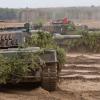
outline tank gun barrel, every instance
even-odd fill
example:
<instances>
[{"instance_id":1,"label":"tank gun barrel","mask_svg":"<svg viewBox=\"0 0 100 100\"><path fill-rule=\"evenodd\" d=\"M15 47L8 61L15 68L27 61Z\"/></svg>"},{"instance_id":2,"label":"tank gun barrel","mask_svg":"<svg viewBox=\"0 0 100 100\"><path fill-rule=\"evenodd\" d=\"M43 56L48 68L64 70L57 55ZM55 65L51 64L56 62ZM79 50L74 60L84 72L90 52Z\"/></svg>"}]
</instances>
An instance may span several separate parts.
<instances>
[{"instance_id":1,"label":"tank gun barrel","mask_svg":"<svg viewBox=\"0 0 100 100\"><path fill-rule=\"evenodd\" d=\"M55 34L54 39L59 39L57 40L62 39L79 39L83 36L81 35L56 35Z\"/></svg>"},{"instance_id":2,"label":"tank gun barrel","mask_svg":"<svg viewBox=\"0 0 100 100\"><path fill-rule=\"evenodd\" d=\"M68 40L76 40L77 38L77 40L82 38L82 35L57 35L53 37L55 41L58 45L65 45L67 39Z\"/></svg>"}]
</instances>

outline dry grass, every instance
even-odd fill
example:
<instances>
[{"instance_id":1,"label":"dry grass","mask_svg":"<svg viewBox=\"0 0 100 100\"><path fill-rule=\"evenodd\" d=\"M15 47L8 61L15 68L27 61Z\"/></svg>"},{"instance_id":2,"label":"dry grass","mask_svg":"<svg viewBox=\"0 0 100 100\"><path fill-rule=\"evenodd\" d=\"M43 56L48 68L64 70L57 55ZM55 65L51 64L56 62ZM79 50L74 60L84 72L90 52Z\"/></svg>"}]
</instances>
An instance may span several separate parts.
<instances>
[{"instance_id":1,"label":"dry grass","mask_svg":"<svg viewBox=\"0 0 100 100\"><path fill-rule=\"evenodd\" d=\"M20 23L16 22L17 23L13 22L0 22L0 28L5 28L18 27L24 27L24 23Z\"/></svg>"},{"instance_id":2,"label":"dry grass","mask_svg":"<svg viewBox=\"0 0 100 100\"><path fill-rule=\"evenodd\" d=\"M78 21L74 23L77 25L86 25L90 28L93 28L100 29L100 21L92 20L83 20L79 21L78 23Z\"/></svg>"}]
</instances>

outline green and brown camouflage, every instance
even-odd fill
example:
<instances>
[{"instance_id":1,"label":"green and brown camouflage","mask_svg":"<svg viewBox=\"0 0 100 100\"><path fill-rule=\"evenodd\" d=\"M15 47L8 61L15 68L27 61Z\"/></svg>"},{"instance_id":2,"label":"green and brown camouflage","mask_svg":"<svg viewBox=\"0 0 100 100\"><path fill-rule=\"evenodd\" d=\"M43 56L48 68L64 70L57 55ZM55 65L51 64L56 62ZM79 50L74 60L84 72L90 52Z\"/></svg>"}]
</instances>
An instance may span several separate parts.
<instances>
[{"instance_id":1,"label":"green and brown camouflage","mask_svg":"<svg viewBox=\"0 0 100 100\"><path fill-rule=\"evenodd\" d=\"M4 61L5 68L9 69L9 71L8 71L4 69L4 73L8 76L4 79L4 74L1 72L2 73L0 77L1 77L1 80L3 79L5 81L1 81L1 83L10 83L31 82L41 82L43 88L51 91L56 89L57 85L58 74L57 76L58 70L59 68L57 67L58 61L57 57L57 53L55 49L48 49L42 50L38 47L26 47L24 46L27 39L27 38L31 37L31 32L29 32L29 28L26 24L26 28L14 26L9 28L10 27L3 27L0 31L0 55L4 56L1 58L5 60L6 58L6 62ZM35 56L31 56L36 54L38 54L38 58L37 62L35 59L32 59L37 57ZM2 70L2 66L0 66L1 68ZM23 55L25 56L22 56ZM26 56L27 55L29 56ZM1 61L2 63L2 60ZM35 64L32 64L33 63ZM32 67L33 66L35 67Z\"/></svg>"}]
</instances>

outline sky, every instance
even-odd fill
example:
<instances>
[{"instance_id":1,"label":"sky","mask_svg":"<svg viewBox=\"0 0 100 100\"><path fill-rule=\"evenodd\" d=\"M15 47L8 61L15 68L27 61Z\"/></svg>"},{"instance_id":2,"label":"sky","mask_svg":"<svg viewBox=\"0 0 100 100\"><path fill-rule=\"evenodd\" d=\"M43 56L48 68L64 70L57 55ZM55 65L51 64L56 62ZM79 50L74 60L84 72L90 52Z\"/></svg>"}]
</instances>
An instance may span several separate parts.
<instances>
[{"instance_id":1,"label":"sky","mask_svg":"<svg viewBox=\"0 0 100 100\"><path fill-rule=\"evenodd\" d=\"M75 6L73 7L78 6L89 6L93 5L96 6L100 6L100 0L0 0L0 7L5 8L27 8L25 7L34 8L38 8L53 7L72 7Z\"/></svg>"}]
</instances>

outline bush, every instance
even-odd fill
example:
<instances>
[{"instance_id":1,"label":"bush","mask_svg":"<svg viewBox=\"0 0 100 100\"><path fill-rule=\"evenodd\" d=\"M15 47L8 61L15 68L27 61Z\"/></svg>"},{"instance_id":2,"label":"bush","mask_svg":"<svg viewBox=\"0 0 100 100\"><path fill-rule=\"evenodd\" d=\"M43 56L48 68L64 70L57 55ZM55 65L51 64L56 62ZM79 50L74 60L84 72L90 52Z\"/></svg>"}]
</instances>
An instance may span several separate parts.
<instances>
[{"instance_id":1,"label":"bush","mask_svg":"<svg viewBox=\"0 0 100 100\"><path fill-rule=\"evenodd\" d=\"M66 60L66 54L64 50L65 49L59 48L61 47L57 47L55 48L57 52L57 56L59 65L61 65L65 64Z\"/></svg>"},{"instance_id":2,"label":"bush","mask_svg":"<svg viewBox=\"0 0 100 100\"><path fill-rule=\"evenodd\" d=\"M47 32L42 32L40 31L38 32L31 37L28 42L28 45L34 46L32 45L39 46L41 48L50 48L52 46L54 42L51 34Z\"/></svg>"},{"instance_id":3,"label":"bush","mask_svg":"<svg viewBox=\"0 0 100 100\"><path fill-rule=\"evenodd\" d=\"M66 44L68 47L68 51L75 50L79 50L81 53L81 49L82 51L93 52L99 52L100 50L100 45L99 44L100 40L99 39L100 35L93 34L89 34L89 33L85 31L81 31L80 35L82 35L82 38L78 39L74 40L76 39L72 40L70 40L66 42Z\"/></svg>"},{"instance_id":4,"label":"bush","mask_svg":"<svg viewBox=\"0 0 100 100\"><path fill-rule=\"evenodd\" d=\"M1 55L0 56L0 83L6 83L7 79L9 79L11 71L11 67L8 61L9 61L9 59Z\"/></svg>"},{"instance_id":5,"label":"bush","mask_svg":"<svg viewBox=\"0 0 100 100\"><path fill-rule=\"evenodd\" d=\"M0 85L1 83L5 83L9 80L12 80L14 77L14 79L17 78L19 79L23 77L21 76L24 76L28 74L31 70L32 69L36 67L37 69L38 65L38 62L39 58L37 54L36 55L31 53L19 53L17 54L12 56L8 58L3 56L4 55L0 55Z\"/></svg>"},{"instance_id":6,"label":"bush","mask_svg":"<svg viewBox=\"0 0 100 100\"><path fill-rule=\"evenodd\" d=\"M38 46L45 49L55 49L57 51L57 55L58 61L60 64L64 64L66 59L65 58L65 54L66 56L64 49L59 47L58 45L57 47L57 45L53 38L52 34L51 34L47 32L39 32L37 33L31 37L30 41L28 45L32 45L31 46L33 45Z\"/></svg>"},{"instance_id":7,"label":"bush","mask_svg":"<svg viewBox=\"0 0 100 100\"><path fill-rule=\"evenodd\" d=\"M38 66L38 62L37 64L39 58L37 54L36 55L32 53L21 53L17 54L11 57L9 62L12 70L11 69L12 73L11 71L12 75L17 75L22 76L27 75L28 72L30 68L33 69L33 68Z\"/></svg>"}]
</instances>

